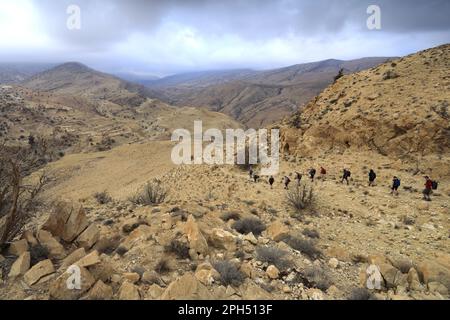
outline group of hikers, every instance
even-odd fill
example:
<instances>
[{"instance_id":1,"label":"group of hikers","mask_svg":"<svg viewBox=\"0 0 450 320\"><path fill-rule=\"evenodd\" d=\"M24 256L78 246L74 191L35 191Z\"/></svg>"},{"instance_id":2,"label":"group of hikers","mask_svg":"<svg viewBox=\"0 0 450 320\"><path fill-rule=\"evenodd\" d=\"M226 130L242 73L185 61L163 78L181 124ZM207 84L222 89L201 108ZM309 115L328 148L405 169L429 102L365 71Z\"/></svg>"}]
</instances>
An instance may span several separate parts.
<instances>
[{"instance_id":1,"label":"group of hikers","mask_svg":"<svg viewBox=\"0 0 450 320\"><path fill-rule=\"evenodd\" d=\"M422 193L423 193L423 199L426 201L431 201L431 197L433 190L437 190L438 186L438 182L431 180L430 176L425 176L425 188ZM391 194L395 196L400 195L398 190L401 184L401 180L396 176L394 176L392 181ZM374 187L377 176L374 170L370 169L368 176L368 185ZM345 168L342 175L341 180L341 184L345 181L348 186L350 183L351 171ZM254 174L252 167L250 167L249 171L250 179L254 180L255 183L259 182L260 176ZM314 183L317 172L317 169L311 168L308 173L309 175L309 179ZM291 180L288 176L284 176L282 180L285 190L288 190ZM295 172L295 179L298 187L299 186L303 177L303 173ZM324 167L320 167L321 180L324 181L326 180L327 171ZM272 190L276 179L272 176L270 176L268 182Z\"/></svg>"}]
</instances>

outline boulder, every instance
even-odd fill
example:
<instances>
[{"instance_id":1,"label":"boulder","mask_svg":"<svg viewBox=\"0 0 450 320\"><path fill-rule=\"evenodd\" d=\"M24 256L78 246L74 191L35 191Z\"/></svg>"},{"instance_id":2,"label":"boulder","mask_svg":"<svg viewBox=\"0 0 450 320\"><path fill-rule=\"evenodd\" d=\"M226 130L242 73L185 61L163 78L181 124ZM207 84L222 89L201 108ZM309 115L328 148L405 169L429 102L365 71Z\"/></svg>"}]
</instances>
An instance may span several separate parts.
<instances>
[{"instance_id":1,"label":"boulder","mask_svg":"<svg viewBox=\"0 0 450 320\"><path fill-rule=\"evenodd\" d=\"M124 279L129 282L133 284L136 284L140 279L140 275L137 273L124 273L123 276Z\"/></svg>"},{"instance_id":2,"label":"boulder","mask_svg":"<svg viewBox=\"0 0 450 320\"><path fill-rule=\"evenodd\" d=\"M339 265L339 260L335 258L331 258L328 262L328 265L333 269L337 269Z\"/></svg>"},{"instance_id":3,"label":"boulder","mask_svg":"<svg viewBox=\"0 0 450 320\"><path fill-rule=\"evenodd\" d=\"M150 285L155 284L159 285L163 285L164 284L161 279L159 275L154 271L147 271L143 273L142 278L142 282Z\"/></svg>"},{"instance_id":4,"label":"boulder","mask_svg":"<svg viewBox=\"0 0 450 320\"><path fill-rule=\"evenodd\" d=\"M35 238L33 234L30 230L26 230L22 235L22 239L25 239L31 247L36 246L38 243L37 239Z\"/></svg>"},{"instance_id":5,"label":"boulder","mask_svg":"<svg viewBox=\"0 0 450 320\"><path fill-rule=\"evenodd\" d=\"M70 266L81 259L85 256L86 256L86 252L84 248L79 248L66 257L63 261L61 265L60 269L64 271Z\"/></svg>"},{"instance_id":6,"label":"boulder","mask_svg":"<svg viewBox=\"0 0 450 320\"><path fill-rule=\"evenodd\" d=\"M59 259L63 259L66 255L66 253L64 247L54 238L50 232L44 230L40 230L37 235L37 236L39 243L49 251L49 257Z\"/></svg>"},{"instance_id":7,"label":"boulder","mask_svg":"<svg viewBox=\"0 0 450 320\"><path fill-rule=\"evenodd\" d=\"M213 268L211 264L207 263L203 263L198 266L196 270L195 275L196 279L202 283L203 285L208 286L214 283L214 281L220 278L220 274Z\"/></svg>"},{"instance_id":8,"label":"boulder","mask_svg":"<svg viewBox=\"0 0 450 320\"><path fill-rule=\"evenodd\" d=\"M382 263L378 264L379 269L382 276L385 281L386 286L388 289L393 288L394 288L398 285L401 273L401 272L390 264L385 263Z\"/></svg>"},{"instance_id":9,"label":"boulder","mask_svg":"<svg viewBox=\"0 0 450 320\"><path fill-rule=\"evenodd\" d=\"M113 290L111 286L105 284L103 281L99 280L95 284L88 293L86 298L89 300L97 300L95 301L102 300L111 300L113 296Z\"/></svg>"},{"instance_id":10,"label":"boulder","mask_svg":"<svg viewBox=\"0 0 450 320\"><path fill-rule=\"evenodd\" d=\"M429 292L436 293L436 292L444 296L448 295L448 291L449 292L446 286L438 282L429 282L428 285Z\"/></svg>"},{"instance_id":11,"label":"boulder","mask_svg":"<svg viewBox=\"0 0 450 320\"><path fill-rule=\"evenodd\" d=\"M55 270L52 261L48 259L42 261L38 263L25 273L24 278L25 283L30 286L31 286L36 283L42 278L51 274L55 272Z\"/></svg>"},{"instance_id":12,"label":"boulder","mask_svg":"<svg viewBox=\"0 0 450 320\"><path fill-rule=\"evenodd\" d=\"M196 278L192 273L187 273L181 277L170 284L161 296L160 300L212 300L213 297L206 287L199 281Z\"/></svg>"},{"instance_id":13,"label":"boulder","mask_svg":"<svg viewBox=\"0 0 450 320\"><path fill-rule=\"evenodd\" d=\"M54 211L49 217L42 227L42 229L50 232L54 236L59 238L63 235L66 223L70 216L72 211L79 209L79 205L74 205L69 203L63 202L59 202L56 206Z\"/></svg>"},{"instance_id":14,"label":"boulder","mask_svg":"<svg viewBox=\"0 0 450 320\"><path fill-rule=\"evenodd\" d=\"M77 208L73 208L67 221L64 227L64 230L61 237L64 241L69 242L73 241L89 226L89 222L85 213L84 208L81 206Z\"/></svg>"},{"instance_id":15,"label":"boulder","mask_svg":"<svg viewBox=\"0 0 450 320\"><path fill-rule=\"evenodd\" d=\"M425 261L417 264L416 268L421 278L425 284L432 282L438 282L446 286L446 288L450 290L450 270L445 264L444 266L445 261L441 261L444 263L440 263L437 261Z\"/></svg>"},{"instance_id":16,"label":"boulder","mask_svg":"<svg viewBox=\"0 0 450 320\"><path fill-rule=\"evenodd\" d=\"M267 276L271 279L278 279L280 274L280 271L274 265L270 265L267 269L266 272Z\"/></svg>"},{"instance_id":17,"label":"boulder","mask_svg":"<svg viewBox=\"0 0 450 320\"><path fill-rule=\"evenodd\" d=\"M75 265L77 265L80 267L88 267L92 266L101 262L98 251L95 250L89 254L85 256L75 263Z\"/></svg>"},{"instance_id":18,"label":"boulder","mask_svg":"<svg viewBox=\"0 0 450 320\"><path fill-rule=\"evenodd\" d=\"M100 234L100 232L97 225L96 224L92 224L84 231L83 231L77 239L76 242L79 246L84 248L88 250L88 249L92 248L94 244L98 241Z\"/></svg>"},{"instance_id":19,"label":"boulder","mask_svg":"<svg viewBox=\"0 0 450 320\"><path fill-rule=\"evenodd\" d=\"M273 296L269 293L254 283L252 282L248 282L244 289L242 293L242 299L245 300L273 300Z\"/></svg>"},{"instance_id":20,"label":"boulder","mask_svg":"<svg viewBox=\"0 0 450 320\"><path fill-rule=\"evenodd\" d=\"M413 268L411 268L408 273L407 278L410 290L420 291L423 290L423 287L420 282L420 278L418 272Z\"/></svg>"},{"instance_id":21,"label":"boulder","mask_svg":"<svg viewBox=\"0 0 450 320\"><path fill-rule=\"evenodd\" d=\"M258 244L258 240L254 235L252 232L249 233L243 236L243 240L247 241L252 244L254 245Z\"/></svg>"},{"instance_id":22,"label":"boulder","mask_svg":"<svg viewBox=\"0 0 450 320\"><path fill-rule=\"evenodd\" d=\"M279 220L276 220L268 226L267 230L267 234L269 238L275 241L280 241L289 234L289 230L287 226Z\"/></svg>"},{"instance_id":23,"label":"boulder","mask_svg":"<svg viewBox=\"0 0 450 320\"><path fill-rule=\"evenodd\" d=\"M119 290L119 299L121 300L125 300L129 301L134 300L140 300L140 295L138 287L131 283L125 280Z\"/></svg>"},{"instance_id":24,"label":"boulder","mask_svg":"<svg viewBox=\"0 0 450 320\"><path fill-rule=\"evenodd\" d=\"M193 216L190 215L184 227L184 231L187 236L190 246L191 250L193 250L198 254L207 255L208 251L208 246L207 242Z\"/></svg>"},{"instance_id":25,"label":"boulder","mask_svg":"<svg viewBox=\"0 0 450 320\"><path fill-rule=\"evenodd\" d=\"M76 288L71 288L68 284L69 278L73 276L73 274L69 272L65 272L52 283L49 288L49 293L51 298L59 300L76 300L80 298L84 294L95 284L95 280L92 276L87 269L80 267L80 289Z\"/></svg>"},{"instance_id":26,"label":"boulder","mask_svg":"<svg viewBox=\"0 0 450 320\"><path fill-rule=\"evenodd\" d=\"M147 292L147 296L149 296L149 298L155 300L160 298L164 291L164 289L160 287L160 286L156 284L152 284L149 288Z\"/></svg>"},{"instance_id":27,"label":"boulder","mask_svg":"<svg viewBox=\"0 0 450 320\"><path fill-rule=\"evenodd\" d=\"M211 232L208 239L209 244L213 247L218 249L222 249L226 250L230 252L234 252L236 249L236 237L230 232L218 228L214 228Z\"/></svg>"},{"instance_id":28,"label":"boulder","mask_svg":"<svg viewBox=\"0 0 450 320\"><path fill-rule=\"evenodd\" d=\"M30 266L31 257L29 251L22 253L18 258L13 264L10 270L8 277L10 278L14 278L23 275L29 270Z\"/></svg>"},{"instance_id":29,"label":"boulder","mask_svg":"<svg viewBox=\"0 0 450 320\"><path fill-rule=\"evenodd\" d=\"M15 241L10 244L7 252L8 252L9 255L19 256L23 253L27 251L28 251L28 242L24 239L20 239L22 240Z\"/></svg>"}]
</instances>

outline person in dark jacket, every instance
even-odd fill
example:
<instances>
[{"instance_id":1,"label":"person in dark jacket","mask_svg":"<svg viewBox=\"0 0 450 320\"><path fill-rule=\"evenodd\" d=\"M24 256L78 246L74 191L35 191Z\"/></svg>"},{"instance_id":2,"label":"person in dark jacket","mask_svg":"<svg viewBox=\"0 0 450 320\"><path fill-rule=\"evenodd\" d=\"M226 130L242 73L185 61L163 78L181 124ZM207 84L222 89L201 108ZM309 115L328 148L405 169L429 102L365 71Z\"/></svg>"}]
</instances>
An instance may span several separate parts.
<instances>
[{"instance_id":1,"label":"person in dark jacket","mask_svg":"<svg viewBox=\"0 0 450 320\"><path fill-rule=\"evenodd\" d=\"M253 177L255 183L257 183L260 177L259 175L254 174Z\"/></svg>"},{"instance_id":2,"label":"person in dark jacket","mask_svg":"<svg viewBox=\"0 0 450 320\"><path fill-rule=\"evenodd\" d=\"M397 195L397 197L399 193L398 192L398 188L399 188L401 183L399 178L395 176L394 176L393 180L393 184L391 190L391 194L393 195Z\"/></svg>"},{"instance_id":3,"label":"person in dark jacket","mask_svg":"<svg viewBox=\"0 0 450 320\"><path fill-rule=\"evenodd\" d=\"M301 173L296 172L296 178L297 184L299 187L303 176Z\"/></svg>"},{"instance_id":4,"label":"person in dark jacket","mask_svg":"<svg viewBox=\"0 0 450 320\"><path fill-rule=\"evenodd\" d=\"M369 186L374 186L375 184L376 176L377 178L376 174L372 168L369 173Z\"/></svg>"},{"instance_id":5,"label":"person in dark jacket","mask_svg":"<svg viewBox=\"0 0 450 320\"><path fill-rule=\"evenodd\" d=\"M269 183L272 190L273 189L273 185L275 181L274 177L272 175L269 179Z\"/></svg>"},{"instance_id":6,"label":"person in dark jacket","mask_svg":"<svg viewBox=\"0 0 450 320\"><path fill-rule=\"evenodd\" d=\"M284 179L285 189L288 190L289 186L289 185L291 181L289 177L285 176Z\"/></svg>"},{"instance_id":7,"label":"person in dark jacket","mask_svg":"<svg viewBox=\"0 0 450 320\"><path fill-rule=\"evenodd\" d=\"M348 186L349 184L349 179L351 175L351 172L349 170L345 169L343 170L343 174L341 182L342 184L344 181L344 179L347 183Z\"/></svg>"},{"instance_id":8,"label":"person in dark jacket","mask_svg":"<svg viewBox=\"0 0 450 320\"><path fill-rule=\"evenodd\" d=\"M431 201L431 195L433 191L433 181L427 176L424 177L426 181L425 184L425 189L423 190L423 194L424 198L422 198L426 201Z\"/></svg>"},{"instance_id":9,"label":"person in dark jacket","mask_svg":"<svg viewBox=\"0 0 450 320\"><path fill-rule=\"evenodd\" d=\"M313 183L314 181L314 180L316 173L316 169L312 168L311 168L309 172L310 178Z\"/></svg>"}]
</instances>

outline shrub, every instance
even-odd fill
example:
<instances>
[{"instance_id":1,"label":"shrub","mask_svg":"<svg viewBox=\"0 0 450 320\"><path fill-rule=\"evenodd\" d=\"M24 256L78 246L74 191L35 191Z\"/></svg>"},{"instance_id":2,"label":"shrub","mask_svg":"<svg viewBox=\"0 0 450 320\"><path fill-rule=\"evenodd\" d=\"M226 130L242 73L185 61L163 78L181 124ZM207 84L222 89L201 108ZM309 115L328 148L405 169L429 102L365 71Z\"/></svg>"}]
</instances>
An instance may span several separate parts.
<instances>
[{"instance_id":1,"label":"shrub","mask_svg":"<svg viewBox=\"0 0 450 320\"><path fill-rule=\"evenodd\" d=\"M41 261L48 259L49 254L49 250L45 247L40 244L38 244L33 246L32 246L30 250L30 262L31 266L32 266L40 262Z\"/></svg>"},{"instance_id":2,"label":"shrub","mask_svg":"<svg viewBox=\"0 0 450 320\"><path fill-rule=\"evenodd\" d=\"M109 255L116 251L118 254L122 256L126 253L126 249L122 247L119 251L118 247L120 243L120 238L121 237L117 236L116 237L110 238L102 238L98 240L94 247L94 249L98 251L101 255L103 253Z\"/></svg>"},{"instance_id":3,"label":"shrub","mask_svg":"<svg viewBox=\"0 0 450 320\"><path fill-rule=\"evenodd\" d=\"M183 242L175 239L171 241L169 245L165 246L165 249L164 247L166 253L172 253L176 255L179 259L188 259L190 258L189 251L189 246Z\"/></svg>"},{"instance_id":4,"label":"shrub","mask_svg":"<svg viewBox=\"0 0 450 320\"><path fill-rule=\"evenodd\" d=\"M273 265L277 267L280 271L284 271L288 269L291 265L289 261L285 259L286 254L288 253L284 251L274 247L258 247L256 250L257 258L259 261L268 263L269 265Z\"/></svg>"},{"instance_id":5,"label":"shrub","mask_svg":"<svg viewBox=\"0 0 450 320\"><path fill-rule=\"evenodd\" d=\"M217 270L220 275L220 280L222 284L226 286L231 285L238 287L239 286L243 283L245 279L245 275L232 263L228 261L218 261L213 263L213 266L215 270Z\"/></svg>"},{"instance_id":6,"label":"shrub","mask_svg":"<svg viewBox=\"0 0 450 320\"><path fill-rule=\"evenodd\" d=\"M299 213L299 212L312 206L314 199L314 192L312 186L308 189L306 185L302 186L304 187L297 186L293 189L289 190L286 195L286 199L289 206L293 209L295 213Z\"/></svg>"},{"instance_id":7,"label":"shrub","mask_svg":"<svg viewBox=\"0 0 450 320\"><path fill-rule=\"evenodd\" d=\"M155 271L160 274L164 274L170 272L171 270L169 263L169 262L166 258L162 258L157 264L155 267Z\"/></svg>"},{"instance_id":8,"label":"shrub","mask_svg":"<svg viewBox=\"0 0 450 320\"><path fill-rule=\"evenodd\" d=\"M256 236L259 236L266 228L266 227L262 221L256 218L245 218L235 222L232 227L238 232L242 234L247 234L252 233Z\"/></svg>"},{"instance_id":9,"label":"shrub","mask_svg":"<svg viewBox=\"0 0 450 320\"><path fill-rule=\"evenodd\" d=\"M144 187L142 191L129 200L135 204L142 205L155 205L160 204L164 202L167 195L167 190L162 186L160 181L155 180L155 181L147 183Z\"/></svg>"},{"instance_id":10,"label":"shrub","mask_svg":"<svg viewBox=\"0 0 450 320\"><path fill-rule=\"evenodd\" d=\"M121 256L125 255L128 251L128 249L126 247L120 246L116 249L116 253L120 255Z\"/></svg>"},{"instance_id":11,"label":"shrub","mask_svg":"<svg viewBox=\"0 0 450 320\"><path fill-rule=\"evenodd\" d=\"M225 212L225 213L221 215L221 219L226 222L230 220L234 220L236 221L240 219L240 214L237 212L232 211L228 212Z\"/></svg>"},{"instance_id":12,"label":"shrub","mask_svg":"<svg viewBox=\"0 0 450 320\"><path fill-rule=\"evenodd\" d=\"M307 255L310 259L315 259L321 256L321 250L317 249L314 243L314 242L296 237L291 236L287 236L283 241L291 247L296 250L301 252L303 254Z\"/></svg>"},{"instance_id":13,"label":"shrub","mask_svg":"<svg viewBox=\"0 0 450 320\"><path fill-rule=\"evenodd\" d=\"M303 230L302 234L310 238L317 239L321 238L320 237L320 235L318 231L313 229L309 229L307 228Z\"/></svg>"},{"instance_id":14,"label":"shrub","mask_svg":"<svg viewBox=\"0 0 450 320\"><path fill-rule=\"evenodd\" d=\"M97 201L99 204L103 205L111 202L112 200L111 196L105 191L94 194L94 197Z\"/></svg>"},{"instance_id":15,"label":"shrub","mask_svg":"<svg viewBox=\"0 0 450 320\"><path fill-rule=\"evenodd\" d=\"M304 279L308 282L304 284L308 286L309 287L314 287L319 289L323 291L325 291L333 284L327 272L323 269L319 267L313 266L306 269L303 274L304 278Z\"/></svg>"},{"instance_id":16,"label":"shrub","mask_svg":"<svg viewBox=\"0 0 450 320\"><path fill-rule=\"evenodd\" d=\"M377 300L376 298L368 289L364 288L353 288L348 298L348 300L356 300L354 301L361 300Z\"/></svg>"}]
</instances>

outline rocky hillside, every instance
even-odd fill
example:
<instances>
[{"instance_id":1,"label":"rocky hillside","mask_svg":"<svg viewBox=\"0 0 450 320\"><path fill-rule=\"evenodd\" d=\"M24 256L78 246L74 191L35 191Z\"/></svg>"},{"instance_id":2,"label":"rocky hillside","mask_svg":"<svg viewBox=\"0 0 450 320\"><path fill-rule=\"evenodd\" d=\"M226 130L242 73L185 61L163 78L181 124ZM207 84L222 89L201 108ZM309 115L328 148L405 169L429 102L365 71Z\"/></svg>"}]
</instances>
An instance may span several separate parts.
<instances>
[{"instance_id":1,"label":"rocky hillside","mask_svg":"<svg viewBox=\"0 0 450 320\"><path fill-rule=\"evenodd\" d=\"M450 91L450 45L444 45L383 64L369 70L345 76L314 99L302 110L288 121L290 128L284 132L284 150L294 154L309 155L324 151L343 152L349 150L371 150L383 155L405 159L411 156L444 155L450 151L450 117L449 113Z\"/></svg>"},{"instance_id":2,"label":"rocky hillside","mask_svg":"<svg viewBox=\"0 0 450 320\"><path fill-rule=\"evenodd\" d=\"M172 104L204 107L227 114L238 120L249 127L257 128L275 122L290 114L320 92L330 84L341 68L346 73L352 73L372 67L386 61L388 58L367 58L350 61L330 60L291 66L285 68L263 71L239 70L225 72L209 72L174 76L151 83L150 86L153 90L155 95L161 99Z\"/></svg>"},{"instance_id":3,"label":"rocky hillside","mask_svg":"<svg viewBox=\"0 0 450 320\"><path fill-rule=\"evenodd\" d=\"M0 63L0 84L17 84L37 74L52 68L54 67L54 64L27 63Z\"/></svg>"}]
</instances>

